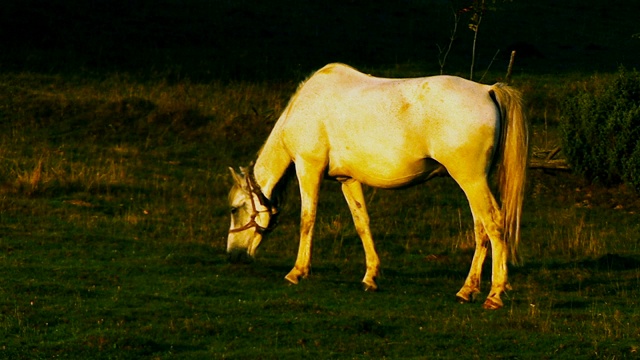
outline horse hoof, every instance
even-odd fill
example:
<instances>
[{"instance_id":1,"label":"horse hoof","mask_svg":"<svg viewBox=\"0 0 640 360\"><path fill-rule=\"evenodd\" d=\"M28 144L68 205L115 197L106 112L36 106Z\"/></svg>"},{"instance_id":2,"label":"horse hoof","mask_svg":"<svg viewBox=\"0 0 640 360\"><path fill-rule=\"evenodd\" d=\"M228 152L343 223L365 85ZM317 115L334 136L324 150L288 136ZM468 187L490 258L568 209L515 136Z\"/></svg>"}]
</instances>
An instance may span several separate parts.
<instances>
[{"instance_id":1,"label":"horse hoof","mask_svg":"<svg viewBox=\"0 0 640 360\"><path fill-rule=\"evenodd\" d=\"M285 278L289 283L293 285L297 285L299 283L299 279L298 276L295 275L290 273Z\"/></svg>"},{"instance_id":2,"label":"horse hoof","mask_svg":"<svg viewBox=\"0 0 640 360\"><path fill-rule=\"evenodd\" d=\"M487 298L483 305L484 310L485 309L490 310L496 310L502 308L503 306L502 302L498 299L497 301L493 299Z\"/></svg>"},{"instance_id":3,"label":"horse hoof","mask_svg":"<svg viewBox=\"0 0 640 360\"><path fill-rule=\"evenodd\" d=\"M461 295L457 295L456 297L456 301L461 304L465 304L470 303L470 299L462 297Z\"/></svg>"},{"instance_id":4,"label":"horse hoof","mask_svg":"<svg viewBox=\"0 0 640 360\"><path fill-rule=\"evenodd\" d=\"M363 285L364 291L370 292L374 292L378 290L377 284L373 283L374 284L363 282Z\"/></svg>"}]
</instances>

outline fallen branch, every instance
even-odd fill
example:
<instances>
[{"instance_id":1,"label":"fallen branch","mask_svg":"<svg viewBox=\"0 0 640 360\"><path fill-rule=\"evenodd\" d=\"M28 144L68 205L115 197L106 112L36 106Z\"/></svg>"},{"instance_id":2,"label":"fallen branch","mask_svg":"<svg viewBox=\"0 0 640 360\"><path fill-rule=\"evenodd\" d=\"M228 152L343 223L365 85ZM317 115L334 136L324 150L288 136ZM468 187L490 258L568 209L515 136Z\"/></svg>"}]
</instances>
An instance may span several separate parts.
<instances>
[{"instance_id":1,"label":"fallen branch","mask_svg":"<svg viewBox=\"0 0 640 360\"><path fill-rule=\"evenodd\" d=\"M534 169L542 169L562 171L570 171L571 169L566 160L561 158L555 159L561 150L561 147L557 147L550 150L534 150L532 158L530 160L529 168Z\"/></svg>"},{"instance_id":2,"label":"fallen branch","mask_svg":"<svg viewBox=\"0 0 640 360\"><path fill-rule=\"evenodd\" d=\"M534 159L536 158L530 160L529 169L541 169L561 171L571 171L570 167L564 159L551 160L545 159Z\"/></svg>"}]
</instances>

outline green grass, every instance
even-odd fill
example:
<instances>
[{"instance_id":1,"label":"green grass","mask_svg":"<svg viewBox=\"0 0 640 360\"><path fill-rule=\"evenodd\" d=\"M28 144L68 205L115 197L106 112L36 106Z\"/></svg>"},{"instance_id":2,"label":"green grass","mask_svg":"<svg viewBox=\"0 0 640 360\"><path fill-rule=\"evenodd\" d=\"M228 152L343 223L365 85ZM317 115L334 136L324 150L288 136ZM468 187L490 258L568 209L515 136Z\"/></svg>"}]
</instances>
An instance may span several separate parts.
<instances>
[{"instance_id":1,"label":"green grass","mask_svg":"<svg viewBox=\"0 0 640 360\"><path fill-rule=\"evenodd\" d=\"M0 272L0 358L303 358L453 358L616 358L635 357L640 343L638 303L640 284L637 208L614 209L584 193L598 191L569 174L532 172L523 225L524 266L510 269L514 291L508 293L503 310L492 312L482 310L480 304L460 305L453 300L467 273L473 250L471 219L464 195L449 178L401 191L366 190L377 245L384 264L379 293L364 293L359 283L364 271L363 251L336 183L323 184L311 277L295 287L282 280L292 265L297 247L298 199L294 183L279 228L266 240L255 263L244 265L227 264L224 248L228 222L226 194L231 183L225 166L249 163L296 84L198 83L135 79L116 74L97 81L26 74L4 74L0 82L2 119L2 184L0 192ZM553 123L535 122L533 128L553 135ZM490 267L485 267L485 292L489 282Z\"/></svg>"},{"instance_id":2,"label":"green grass","mask_svg":"<svg viewBox=\"0 0 640 360\"><path fill-rule=\"evenodd\" d=\"M345 61L384 76L414 76L438 72L436 43L445 44L449 30L449 10L430 2L410 1L404 9L389 9L377 3L362 9L356 1L337 7L283 2L291 12L261 4L239 8L235 2L193 2L194 9L169 0L159 7L111 8L82 19L87 8L53 3L47 19L36 5L22 9L49 22L33 23L33 34L48 33L57 48L50 48L29 31L2 43L7 49L0 56L0 359L189 359L408 358L613 359L638 357L640 310L640 199L626 187L606 188L590 184L568 172L530 171L522 228L524 266L510 268L511 290L501 311L483 311L480 303L457 305L454 297L467 274L474 248L470 211L463 193L448 177L402 191L366 190L374 237L382 262L379 293L364 293L359 282L365 271L363 251L337 183L323 183L316 231L312 276L293 287L282 279L293 265L297 249L299 198L293 183L278 227L264 242L254 263L239 265L228 264L224 250L229 223L227 193L232 183L226 167L247 165L254 157L297 85L311 70L331 61ZM513 84L525 92L532 124L533 150L558 147L558 108L565 96L594 76L604 78L621 63L637 65L638 46L625 36L636 26L634 17L619 16L633 6L622 1L588 6L576 1L549 4L514 1L482 22L480 74L494 49L525 38L548 56L544 58L518 58ZM447 67L449 73L468 74L469 32L463 33ZM505 59L498 57L485 82L502 78ZM70 13L86 31L56 27ZM25 17L3 15L3 22L17 27ZM490 283L490 263L484 265L484 296ZM589 37L589 18L602 19ZM167 17L174 19L172 32L161 26ZM125 12L110 26L107 21L120 9ZM362 29L370 29L370 41L361 41ZM579 12L582 22L563 20ZM241 17L256 27L239 27ZM231 27L235 36L214 31ZM97 40L80 50L92 33ZM149 26L142 29L137 20L144 16ZM7 15L20 13L14 3ZM344 29L357 29L344 39Z\"/></svg>"}]
</instances>

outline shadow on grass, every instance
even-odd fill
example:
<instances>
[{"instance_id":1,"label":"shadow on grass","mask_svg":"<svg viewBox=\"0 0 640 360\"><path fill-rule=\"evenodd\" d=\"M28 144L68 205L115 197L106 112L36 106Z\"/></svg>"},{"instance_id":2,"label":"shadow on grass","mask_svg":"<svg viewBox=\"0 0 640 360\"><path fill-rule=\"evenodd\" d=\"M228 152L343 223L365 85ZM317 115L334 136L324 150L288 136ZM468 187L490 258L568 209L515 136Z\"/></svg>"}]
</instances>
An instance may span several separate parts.
<instances>
[{"instance_id":1,"label":"shadow on grass","mask_svg":"<svg viewBox=\"0 0 640 360\"><path fill-rule=\"evenodd\" d=\"M640 256L624 254L626 255L608 253L599 257L574 261L567 261L531 262L522 267L515 267L513 273L537 271L542 269L555 270L578 269L593 271L623 271L632 270L640 268Z\"/></svg>"}]
</instances>

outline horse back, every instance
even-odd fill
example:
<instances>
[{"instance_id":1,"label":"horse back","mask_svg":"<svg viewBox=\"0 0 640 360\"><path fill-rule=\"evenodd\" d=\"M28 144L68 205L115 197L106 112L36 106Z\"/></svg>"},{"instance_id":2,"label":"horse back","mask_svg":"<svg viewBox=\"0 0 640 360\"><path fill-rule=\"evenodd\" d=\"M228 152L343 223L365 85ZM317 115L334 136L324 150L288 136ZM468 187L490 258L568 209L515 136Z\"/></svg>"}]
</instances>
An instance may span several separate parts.
<instances>
[{"instance_id":1,"label":"horse back","mask_svg":"<svg viewBox=\"0 0 640 360\"><path fill-rule=\"evenodd\" d=\"M293 158L313 159L319 163L329 167L328 172L334 176L356 177L356 174L365 174L363 182L386 187L401 186L425 175L429 168L427 159L433 159L446 166L448 162L460 160L460 155L480 153L484 155L493 146L498 129L498 110L490 95L490 87L457 77L443 76L403 79L391 79L369 76L343 64L329 64L315 73L300 86L278 123L283 141Z\"/></svg>"}]
</instances>

